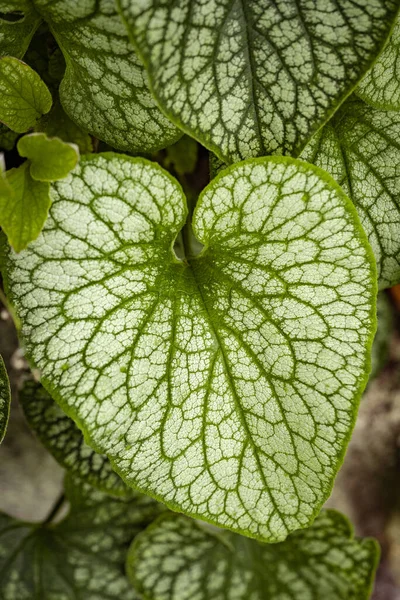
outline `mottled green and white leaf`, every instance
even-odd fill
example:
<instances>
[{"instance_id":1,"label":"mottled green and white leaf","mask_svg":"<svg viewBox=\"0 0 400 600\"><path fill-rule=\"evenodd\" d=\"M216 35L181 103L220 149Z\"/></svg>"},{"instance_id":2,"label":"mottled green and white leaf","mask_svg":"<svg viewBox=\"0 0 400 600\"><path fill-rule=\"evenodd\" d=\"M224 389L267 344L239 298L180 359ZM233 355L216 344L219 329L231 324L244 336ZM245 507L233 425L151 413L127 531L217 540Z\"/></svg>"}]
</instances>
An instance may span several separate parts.
<instances>
[{"instance_id":1,"label":"mottled green and white leaf","mask_svg":"<svg viewBox=\"0 0 400 600\"><path fill-rule=\"evenodd\" d=\"M0 356L0 443L1 443L5 435L9 417L10 410L11 396L10 385L7 372L1 355Z\"/></svg>"},{"instance_id":2,"label":"mottled green and white leaf","mask_svg":"<svg viewBox=\"0 0 400 600\"><path fill-rule=\"evenodd\" d=\"M0 0L0 56L10 55L19 58L23 57L35 32L40 24L41 18L33 6L31 0Z\"/></svg>"},{"instance_id":3,"label":"mottled green and white leaf","mask_svg":"<svg viewBox=\"0 0 400 600\"><path fill-rule=\"evenodd\" d=\"M273 153L297 155L316 131L332 114L366 72L387 38L398 8L395 0L378 0L360 3L353 0L329 0L325 2L310 2L306 0L207 0L200 2L193 0L118 0L125 21L149 73L150 84L160 106L169 118L228 163L253 156L261 156Z\"/></svg>"},{"instance_id":4,"label":"mottled green and white leaf","mask_svg":"<svg viewBox=\"0 0 400 600\"><path fill-rule=\"evenodd\" d=\"M148 600L368 600L379 555L379 547L373 539L356 539L346 518L333 511L323 511L309 529L292 534L285 542L274 545L267 545L230 533L210 531L183 516L167 514L160 517L134 540L128 556L128 574L140 594Z\"/></svg>"},{"instance_id":5,"label":"mottled green and white leaf","mask_svg":"<svg viewBox=\"0 0 400 600\"><path fill-rule=\"evenodd\" d=\"M62 522L54 524L23 523L0 512L0 552L1 600L31 600L35 598L42 600L122 600L139 600L126 575L124 567L127 549L134 536L139 532L163 509L152 500L138 494L129 500L115 499L81 483L78 488L72 488L70 481L66 487L71 505L71 511Z\"/></svg>"},{"instance_id":6,"label":"mottled green and white leaf","mask_svg":"<svg viewBox=\"0 0 400 600\"><path fill-rule=\"evenodd\" d=\"M400 281L400 113L376 110L356 98L346 102L333 118L313 139L303 152L301 158L313 163L329 172L338 182L353 201L376 258L380 289L393 286Z\"/></svg>"},{"instance_id":7,"label":"mottled green and white leaf","mask_svg":"<svg viewBox=\"0 0 400 600\"><path fill-rule=\"evenodd\" d=\"M367 103L379 109L386 110L400 110L400 20L397 18L392 34L388 43L371 70L365 76L356 90L356 93Z\"/></svg>"},{"instance_id":8,"label":"mottled green and white leaf","mask_svg":"<svg viewBox=\"0 0 400 600\"><path fill-rule=\"evenodd\" d=\"M0 57L0 121L14 131L18 133L25 132L34 126L39 118L44 114L48 113L52 104L52 97L47 87L36 72L23 62L13 57Z\"/></svg>"},{"instance_id":9,"label":"mottled green and white leaf","mask_svg":"<svg viewBox=\"0 0 400 600\"><path fill-rule=\"evenodd\" d=\"M67 66L65 76L60 87L61 102L66 112L80 127L116 148L134 152L151 152L161 149L177 140L182 134L158 109L149 91L145 71L130 42L126 31L116 10L114 0L100 0L96 3L71 0L34 0L35 5L49 25L64 54Z\"/></svg>"},{"instance_id":10,"label":"mottled green and white leaf","mask_svg":"<svg viewBox=\"0 0 400 600\"><path fill-rule=\"evenodd\" d=\"M33 179L40 181L54 181L65 178L77 165L79 158L79 148L74 144L65 143L59 137L49 138L45 133L32 133L19 139L17 146L20 156L27 158L30 162L30 173Z\"/></svg>"},{"instance_id":11,"label":"mottled green and white leaf","mask_svg":"<svg viewBox=\"0 0 400 600\"><path fill-rule=\"evenodd\" d=\"M45 222L51 202L49 183L38 181L32 178L30 171L30 162L26 161L20 167L11 169L6 172L6 181L9 185L9 189L0 189L0 226L6 234L9 242L16 252L23 250L29 243L37 238Z\"/></svg>"},{"instance_id":12,"label":"mottled green and white leaf","mask_svg":"<svg viewBox=\"0 0 400 600\"><path fill-rule=\"evenodd\" d=\"M106 456L98 454L86 444L82 433L75 424L54 401L41 384L28 380L20 392L19 397L24 413L31 428L54 457L63 467L76 476L92 485L110 494L118 496L127 496L132 494L132 490L126 486L122 480L113 470ZM66 363L65 368L69 368Z\"/></svg>"},{"instance_id":13,"label":"mottled green and white leaf","mask_svg":"<svg viewBox=\"0 0 400 600\"><path fill-rule=\"evenodd\" d=\"M20 255L7 254L5 276L6 289L23 323L22 335L29 357L42 373L42 382L66 411L78 422L91 446L108 457L127 483L167 503L172 508L254 537L274 541L284 539L290 531L309 525L328 495L352 430L360 394L365 386L375 325L375 270L373 256L352 204L330 177L320 170L295 159L276 158L254 159L231 168L215 179L200 196L192 224L198 241L206 247L200 256L177 260L171 248L185 221L188 210L179 184L153 162L110 154L84 157L68 178L52 185L52 208L40 238Z\"/></svg>"}]
</instances>

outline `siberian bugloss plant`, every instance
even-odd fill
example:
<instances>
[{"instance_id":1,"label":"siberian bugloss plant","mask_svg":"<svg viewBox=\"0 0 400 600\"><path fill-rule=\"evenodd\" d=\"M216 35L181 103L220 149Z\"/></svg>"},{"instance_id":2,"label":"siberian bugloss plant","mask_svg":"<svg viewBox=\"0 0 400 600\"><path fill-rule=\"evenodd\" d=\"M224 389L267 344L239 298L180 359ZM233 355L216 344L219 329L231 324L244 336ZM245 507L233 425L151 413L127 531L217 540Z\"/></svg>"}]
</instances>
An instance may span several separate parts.
<instances>
[{"instance_id":1,"label":"siberian bugloss plant","mask_svg":"<svg viewBox=\"0 0 400 600\"><path fill-rule=\"evenodd\" d=\"M41 379L27 382L20 397L29 425L66 471L65 496L71 511L59 522L58 503L45 523L25 523L3 514L0 518L0 597L6 600L341 600L369 598L379 551L375 540L355 538L345 516L323 509L344 456L371 368L371 349L376 329L376 292L400 283L400 77L398 71L397 0L117 0L0 0L0 144L5 152L5 170L0 177L0 260L6 302L15 319L26 357ZM5 432L10 398L6 370L0 365L0 439ZM209 179L204 178L204 160L210 160Z\"/></svg>"}]
</instances>

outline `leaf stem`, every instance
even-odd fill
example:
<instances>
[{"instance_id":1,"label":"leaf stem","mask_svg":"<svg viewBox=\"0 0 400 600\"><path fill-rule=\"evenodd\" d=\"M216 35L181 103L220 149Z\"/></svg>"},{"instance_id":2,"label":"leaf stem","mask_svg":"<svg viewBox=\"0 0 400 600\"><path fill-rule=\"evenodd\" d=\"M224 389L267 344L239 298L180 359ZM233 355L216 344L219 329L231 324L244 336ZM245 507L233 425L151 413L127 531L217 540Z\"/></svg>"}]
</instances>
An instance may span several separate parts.
<instances>
[{"instance_id":1,"label":"leaf stem","mask_svg":"<svg viewBox=\"0 0 400 600\"><path fill-rule=\"evenodd\" d=\"M50 511L48 515L43 522L43 526L44 525L51 523L54 519L64 504L66 500L65 494L63 490L59 496Z\"/></svg>"}]
</instances>

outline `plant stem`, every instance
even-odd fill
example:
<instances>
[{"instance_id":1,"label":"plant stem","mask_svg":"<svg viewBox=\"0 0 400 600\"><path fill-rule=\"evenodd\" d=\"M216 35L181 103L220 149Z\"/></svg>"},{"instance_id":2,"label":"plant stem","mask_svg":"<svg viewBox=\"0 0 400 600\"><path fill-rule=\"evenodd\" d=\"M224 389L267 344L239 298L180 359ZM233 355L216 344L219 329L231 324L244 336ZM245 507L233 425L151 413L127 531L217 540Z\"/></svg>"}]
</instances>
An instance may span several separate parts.
<instances>
[{"instance_id":1,"label":"plant stem","mask_svg":"<svg viewBox=\"0 0 400 600\"><path fill-rule=\"evenodd\" d=\"M66 498L64 492L62 492L59 496L56 501L45 520L43 522L44 525L52 522L65 502Z\"/></svg>"}]
</instances>

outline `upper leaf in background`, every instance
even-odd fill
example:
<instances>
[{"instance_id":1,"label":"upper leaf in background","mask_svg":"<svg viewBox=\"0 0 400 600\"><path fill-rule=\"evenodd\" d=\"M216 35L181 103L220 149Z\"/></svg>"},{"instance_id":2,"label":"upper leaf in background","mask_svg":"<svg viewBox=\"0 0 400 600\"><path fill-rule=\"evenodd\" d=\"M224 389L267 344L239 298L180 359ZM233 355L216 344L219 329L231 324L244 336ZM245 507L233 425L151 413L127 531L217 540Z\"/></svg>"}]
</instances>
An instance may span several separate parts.
<instances>
[{"instance_id":1,"label":"upper leaf in background","mask_svg":"<svg viewBox=\"0 0 400 600\"><path fill-rule=\"evenodd\" d=\"M6 172L6 179L12 191L0 189L0 226L6 234L10 244L17 253L23 250L32 240L36 239L40 232L46 219L51 202L50 195L50 188L48 183L37 181L32 178L30 172L30 164L28 160L19 167L11 169Z\"/></svg>"},{"instance_id":2,"label":"upper leaf in background","mask_svg":"<svg viewBox=\"0 0 400 600\"><path fill-rule=\"evenodd\" d=\"M128 574L140 595L149 600L368 600L379 555L378 543L371 539L354 539L350 525L346 518L333 511L323 511L309 529L292 534L285 542L274 545L266 545L226 532L212 532L184 517L168 513L161 516L134 540L128 555Z\"/></svg>"},{"instance_id":3,"label":"upper leaf in background","mask_svg":"<svg viewBox=\"0 0 400 600\"><path fill-rule=\"evenodd\" d=\"M109 461L106 456L98 454L86 444L82 433L75 424L54 401L41 384L28 380L20 392L19 398L29 425L58 462L66 469L76 476L92 485L110 494L118 496L125 496L132 495L132 491L112 469Z\"/></svg>"},{"instance_id":4,"label":"upper leaf in background","mask_svg":"<svg viewBox=\"0 0 400 600\"><path fill-rule=\"evenodd\" d=\"M41 22L41 18L33 7L31 0L0 0L0 56L10 55L19 58L23 57L34 34Z\"/></svg>"},{"instance_id":5,"label":"upper leaf in background","mask_svg":"<svg viewBox=\"0 0 400 600\"><path fill-rule=\"evenodd\" d=\"M150 152L158 150L176 141L182 134L158 109L149 91L145 71L129 41L127 33L115 6L114 0L99 0L96 5L92 2L77 2L73 0L35 0L35 6L48 23L63 52L67 65L65 76L60 87L60 96L62 105L71 118L81 127L113 147L132 152Z\"/></svg>"},{"instance_id":6,"label":"upper leaf in background","mask_svg":"<svg viewBox=\"0 0 400 600\"><path fill-rule=\"evenodd\" d=\"M21 133L25 132L34 126L39 118L50 111L52 104L52 97L47 87L37 73L26 64L16 58L10 57L0 58L0 120L11 129L16 132Z\"/></svg>"},{"instance_id":7,"label":"upper leaf in background","mask_svg":"<svg viewBox=\"0 0 400 600\"><path fill-rule=\"evenodd\" d=\"M64 520L56 524L32 524L21 522L0 512L0 552L1 600L31 600L35 598L42 600L122 600L140 600L126 576L124 570L127 548L134 537L164 509L152 500L138 494L127 500L112 498L82 483L76 488L67 482L67 497L71 504L70 512Z\"/></svg>"},{"instance_id":8,"label":"upper leaf in background","mask_svg":"<svg viewBox=\"0 0 400 600\"><path fill-rule=\"evenodd\" d=\"M30 173L33 179L40 181L54 181L65 178L71 170L73 170L77 164L79 159L79 148L75 145L66 143L57 137L53 138L49 138L43 133L35 133L21 137L18 142L17 147L20 156L30 159Z\"/></svg>"},{"instance_id":9,"label":"upper leaf in background","mask_svg":"<svg viewBox=\"0 0 400 600\"><path fill-rule=\"evenodd\" d=\"M372 2L345 0L310 2L306 0L179 0L118 0L120 8L149 73L151 87L163 111L186 132L194 137L228 163L252 156L287 153L297 155L320 126L328 119L365 73L384 44L398 9L396 0L376 0Z\"/></svg>"},{"instance_id":10,"label":"upper leaf in background","mask_svg":"<svg viewBox=\"0 0 400 600\"><path fill-rule=\"evenodd\" d=\"M8 422L10 409L11 397L10 385L7 372L2 358L0 355L0 444L4 438Z\"/></svg>"},{"instance_id":11,"label":"upper leaf in background","mask_svg":"<svg viewBox=\"0 0 400 600\"><path fill-rule=\"evenodd\" d=\"M315 164L330 173L354 202L362 224L367 234L377 262L379 285L380 289L392 286L400 281L400 113L376 110L352 96L341 108L327 125L319 131L302 153L301 158Z\"/></svg>"},{"instance_id":12,"label":"upper leaf in background","mask_svg":"<svg viewBox=\"0 0 400 600\"><path fill-rule=\"evenodd\" d=\"M254 537L274 541L284 539L291 530L308 526L329 494L354 424L358 401L367 379L370 348L375 328L375 264L352 204L332 179L319 169L289 158L253 159L230 168L213 181L201 195L192 222L197 239L207 247L199 257L178 261L171 248L186 219L187 207L178 182L153 162L111 154L85 156L68 178L52 185L52 208L40 238L19 255L6 251L4 276L7 293L21 319L24 344L33 363L40 369L44 385L84 431L87 442L100 453L106 454L127 483L167 503L172 508Z\"/></svg>"},{"instance_id":13,"label":"upper leaf in background","mask_svg":"<svg viewBox=\"0 0 400 600\"><path fill-rule=\"evenodd\" d=\"M364 101L377 108L384 110L400 110L400 19L397 19L390 39L386 47L376 62L372 69L366 75L356 90L357 95L361 97Z\"/></svg>"}]
</instances>

